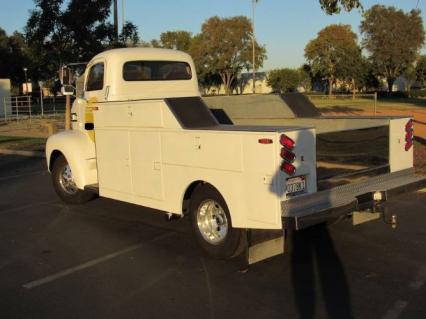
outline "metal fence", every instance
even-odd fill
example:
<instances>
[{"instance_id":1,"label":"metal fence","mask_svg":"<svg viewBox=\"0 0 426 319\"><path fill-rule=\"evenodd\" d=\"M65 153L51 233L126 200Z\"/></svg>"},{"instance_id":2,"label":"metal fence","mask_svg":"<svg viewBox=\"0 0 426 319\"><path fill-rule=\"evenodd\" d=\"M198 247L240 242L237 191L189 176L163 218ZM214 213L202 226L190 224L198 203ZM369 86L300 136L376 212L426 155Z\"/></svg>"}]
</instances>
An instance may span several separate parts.
<instances>
[{"instance_id":1,"label":"metal fence","mask_svg":"<svg viewBox=\"0 0 426 319\"><path fill-rule=\"evenodd\" d=\"M3 99L4 115L5 121L14 119L18 120L24 118L31 118L32 114L32 100L31 96L12 96L8 97L4 97Z\"/></svg>"},{"instance_id":2,"label":"metal fence","mask_svg":"<svg viewBox=\"0 0 426 319\"><path fill-rule=\"evenodd\" d=\"M17 121L27 119L49 117L61 115L65 113L65 96L51 96L40 98L26 95L24 96L16 96L4 97L3 101L4 121L11 121L15 120Z\"/></svg>"}]
</instances>

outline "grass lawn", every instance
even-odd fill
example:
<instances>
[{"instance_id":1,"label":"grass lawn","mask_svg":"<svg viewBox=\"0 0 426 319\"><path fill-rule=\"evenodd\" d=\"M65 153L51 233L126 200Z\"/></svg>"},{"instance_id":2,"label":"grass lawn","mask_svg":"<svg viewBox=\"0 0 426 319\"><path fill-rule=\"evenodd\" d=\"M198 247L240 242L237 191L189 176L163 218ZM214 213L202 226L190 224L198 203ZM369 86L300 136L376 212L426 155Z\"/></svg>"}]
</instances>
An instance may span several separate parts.
<instances>
[{"instance_id":1,"label":"grass lawn","mask_svg":"<svg viewBox=\"0 0 426 319\"><path fill-rule=\"evenodd\" d=\"M374 97L369 97L352 99L351 97L341 97L337 96L332 98L324 97L309 96L310 100L323 112L374 112ZM377 100L377 111L384 110L406 111L404 110L426 111L426 99L418 99L408 98L404 99L388 98L383 98Z\"/></svg>"},{"instance_id":2,"label":"grass lawn","mask_svg":"<svg viewBox=\"0 0 426 319\"><path fill-rule=\"evenodd\" d=\"M21 137L9 136L0 136L0 149L22 150L35 151L43 151L45 147L46 139L44 138Z\"/></svg>"}]
</instances>

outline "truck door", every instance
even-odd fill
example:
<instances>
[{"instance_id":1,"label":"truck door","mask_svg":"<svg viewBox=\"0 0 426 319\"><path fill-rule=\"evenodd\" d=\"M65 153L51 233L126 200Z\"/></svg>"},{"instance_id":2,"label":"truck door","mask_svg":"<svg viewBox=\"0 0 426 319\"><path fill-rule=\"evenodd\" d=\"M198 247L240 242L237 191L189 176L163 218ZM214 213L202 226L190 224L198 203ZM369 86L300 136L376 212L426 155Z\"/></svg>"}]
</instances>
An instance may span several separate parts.
<instances>
[{"instance_id":1,"label":"truck door","mask_svg":"<svg viewBox=\"0 0 426 319\"><path fill-rule=\"evenodd\" d=\"M95 138L99 187L100 195L122 200L131 195L130 155L129 150L129 141L128 124L122 119L127 117L127 111L115 103L108 103L108 80L106 77L106 63L102 60L94 60L88 67L88 72L86 76L85 91L85 98L88 102L89 108L95 105L97 109L94 113Z\"/></svg>"}]
</instances>

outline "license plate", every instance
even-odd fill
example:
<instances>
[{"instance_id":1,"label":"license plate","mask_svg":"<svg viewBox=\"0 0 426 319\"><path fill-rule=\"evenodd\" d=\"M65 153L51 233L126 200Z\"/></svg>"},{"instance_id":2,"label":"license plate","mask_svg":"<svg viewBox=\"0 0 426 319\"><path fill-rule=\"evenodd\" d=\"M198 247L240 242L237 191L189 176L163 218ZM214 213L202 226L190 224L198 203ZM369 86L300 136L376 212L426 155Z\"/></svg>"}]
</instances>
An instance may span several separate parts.
<instances>
[{"instance_id":1,"label":"license plate","mask_svg":"<svg viewBox=\"0 0 426 319\"><path fill-rule=\"evenodd\" d=\"M293 196L302 193L306 191L306 180L305 176L297 176L299 177L295 177L287 179L286 184L286 194L290 196Z\"/></svg>"}]
</instances>

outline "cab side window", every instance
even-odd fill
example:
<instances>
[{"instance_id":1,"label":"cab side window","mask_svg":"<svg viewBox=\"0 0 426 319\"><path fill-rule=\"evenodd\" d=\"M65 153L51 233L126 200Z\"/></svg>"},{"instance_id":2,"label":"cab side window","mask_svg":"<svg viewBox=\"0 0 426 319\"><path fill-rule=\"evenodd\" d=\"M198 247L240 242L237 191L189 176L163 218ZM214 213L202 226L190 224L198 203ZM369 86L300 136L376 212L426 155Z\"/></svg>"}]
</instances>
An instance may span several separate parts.
<instances>
[{"instance_id":1,"label":"cab side window","mask_svg":"<svg viewBox=\"0 0 426 319\"><path fill-rule=\"evenodd\" d=\"M91 67L87 80L86 87L86 91L92 91L101 90L103 89L104 81L104 63L97 63Z\"/></svg>"}]
</instances>

